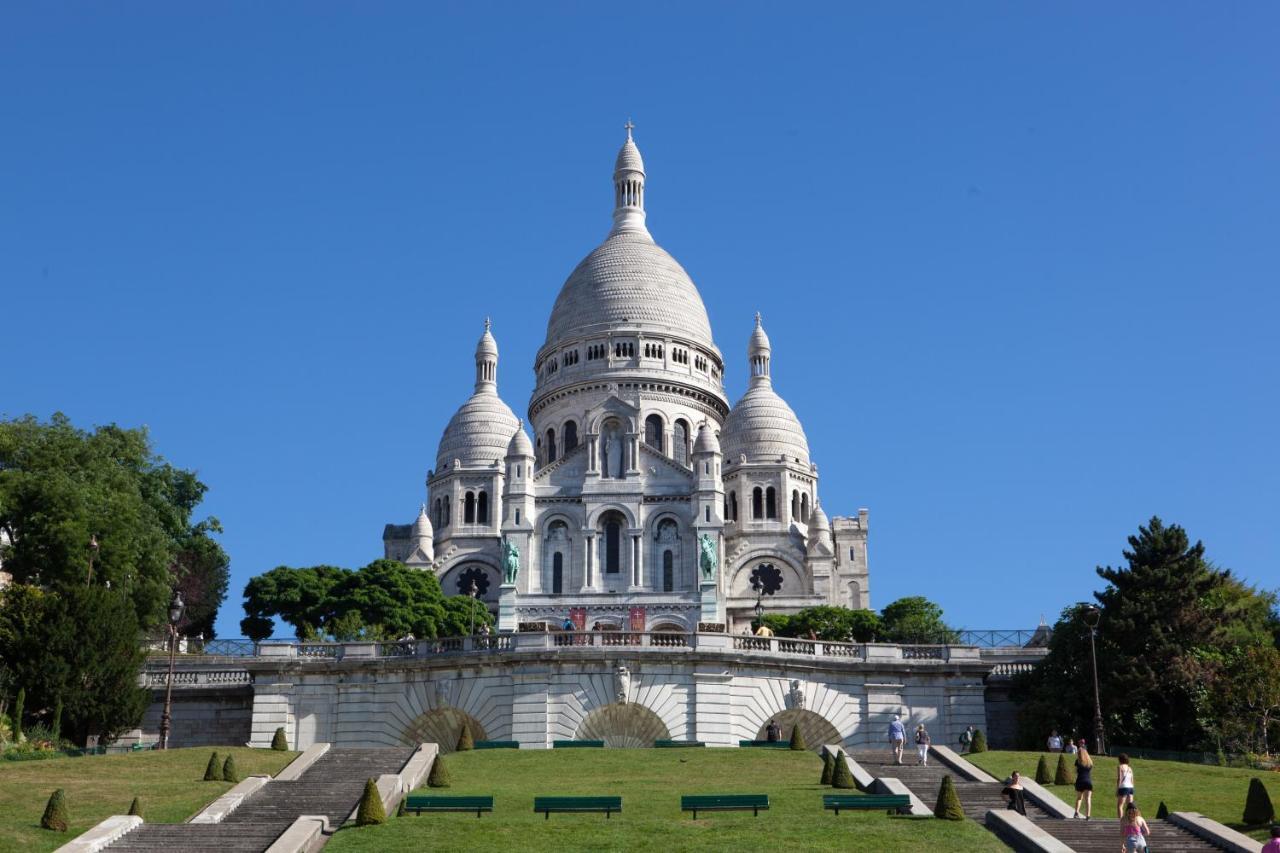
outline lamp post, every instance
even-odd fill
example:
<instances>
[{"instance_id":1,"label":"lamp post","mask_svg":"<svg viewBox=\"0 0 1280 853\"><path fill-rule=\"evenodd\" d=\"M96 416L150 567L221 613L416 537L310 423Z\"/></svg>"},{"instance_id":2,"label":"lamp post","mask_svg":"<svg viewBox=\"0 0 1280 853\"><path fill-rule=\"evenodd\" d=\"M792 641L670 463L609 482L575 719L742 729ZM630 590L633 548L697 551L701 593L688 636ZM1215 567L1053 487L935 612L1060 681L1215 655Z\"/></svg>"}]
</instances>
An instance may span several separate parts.
<instances>
[{"instance_id":1,"label":"lamp post","mask_svg":"<svg viewBox=\"0 0 1280 853\"><path fill-rule=\"evenodd\" d=\"M1101 710L1096 651L1096 637L1102 614L1101 609L1093 605L1087 605L1083 612L1083 617L1090 630L1090 643L1094 692L1095 696L1094 721L1095 753L1101 755L1106 755L1104 724Z\"/></svg>"},{"instance_id":2,"label":"lamp post","mask_svg":"<svg viewBox=\"0 0 1280 853\"><path fill-rule=\"evenodd\" d=\"M470 581L467 593L471 600L470 613L470 636L475 637L475 632L474 626L475 614L474 605L478 590L475 581Z\"/></svg>"},{"instance_id":3,"label":"lamp post","mask_svg":"<svg viewBox=\"0 0 1280 853\"><path fill-rule=\"evenodd\" d=\"M98 553L100 547L95 534L91 534L91 538L89 544L89 549L88 570L87 574L86 585L91 585L92 581L92 575L94 559Z\"/></svg>"},{"instance_id":4,"label":"lamp post","mask_svg":"<svg viewBox=\"0 0 1280 853\"><path fill-rule=\"evenodd\" d=\"M171 699L176 650L177 634L177 626L186 608L179 591L175 590L168 612L168 627L170 638L169 663L166 685L166 692L160 727L160 748L167 751L171 724Z\"/></svg>"},{"instance_id":5,"label":"lamp post","mask_svg":"<svg viewBox=\"0 0 1280 853\"><path fill-rule=\"evenodd\" d=\"M762 618L764 609L762 603L763 585L758 577L753 577L751 582L753 590L757 593L757 599L754 608L755 618L757 629L763 626Z\"/></svg>"}]
</instances>

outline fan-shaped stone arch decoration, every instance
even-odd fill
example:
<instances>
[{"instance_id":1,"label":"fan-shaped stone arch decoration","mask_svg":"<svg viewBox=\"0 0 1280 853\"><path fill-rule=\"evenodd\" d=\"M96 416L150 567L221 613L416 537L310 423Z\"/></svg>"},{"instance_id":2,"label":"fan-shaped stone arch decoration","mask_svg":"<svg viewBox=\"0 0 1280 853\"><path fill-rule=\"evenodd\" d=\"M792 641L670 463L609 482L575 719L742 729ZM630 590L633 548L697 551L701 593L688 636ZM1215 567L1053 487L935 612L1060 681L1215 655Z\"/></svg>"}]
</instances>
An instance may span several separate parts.
<instances>
[{"instance_id":1,"label":"fan-shaped stone arch decoration","mask_svg":"<svg viewBox=\"0 0 1280 853\"><path fill-rule=\"evenodd\" d=\"M432 710L415 718L400 736L401 742L410 745L416 745L422 743L437 743L442 754L455 752L464 722L469 724L473 740L487 740L487 734L483 726L476 718L457 708L447 707Z\"/></svg>"},{"instance_id":2,"label":"fan-shaped stone arch decoration","mask_svg":"<svg viewBox=\"0 0 1280 853\"><path fill-rule=\"evenodd\" d=\"M641 748L652 747L655 740L672 738L669 729L655 712L640 705L614 703L596 709L587 714L578 728L576 739L585 740L603 740L607 748Z\"/></svg>"},{"instance_id":3,"label":"fan-shaped stone arch decoration","mask_svg":"<svg viewBox=\"0 0 1280 853\"><path fill-rule=\"evenodd\" d=\"M815 712L803 709L791 708L772 715L763 722L755 739L765 740L767 736L766 731L770 721L775 722L781 730L781 738L789 741L794 727L799 726L807 748L811 751L818 752L825 744L838 744L843 742L843 738L837 728L825 718Z\"/></svg>"}]
</instances>

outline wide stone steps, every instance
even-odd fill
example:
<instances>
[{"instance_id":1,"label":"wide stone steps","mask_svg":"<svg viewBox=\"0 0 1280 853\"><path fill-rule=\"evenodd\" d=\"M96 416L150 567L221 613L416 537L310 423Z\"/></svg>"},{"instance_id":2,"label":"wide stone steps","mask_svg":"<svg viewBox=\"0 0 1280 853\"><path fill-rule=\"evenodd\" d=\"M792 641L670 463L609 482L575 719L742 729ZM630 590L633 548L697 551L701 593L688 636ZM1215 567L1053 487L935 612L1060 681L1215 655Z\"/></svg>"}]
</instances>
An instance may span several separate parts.
<instances>
[{"instance_id":1,"label":"wide stone steps","mask_svg":"<svg viewBox=\"0 0 1280 853\"><path fill-rule=\"evenodd\" d=\"M1122 843L1118 819L1100 820L1067 819L1046 821L1041 826L1079 853L1113 853L1121 848ZM1188 853L1219 850L1216 846L1167 821L1149 819L1150 833L1148 839L1151 849L1159 852Z\"/></svg>"},{"instance_id":2,"label":"wide stone steps","mask_svg":"<svg viewBox=\"0 0 1280 853\"><path fill-rule=\"evenodd\" d=\"M330 749L295 781L269 782L218 824L143 824L109 848L113 851L179 851L189 853L261 853L301 815L326 815L333 830L342 825L358 804L367 779L398 772L411 755L411 751L403 749Z\"/></svg>"}]
</instances>

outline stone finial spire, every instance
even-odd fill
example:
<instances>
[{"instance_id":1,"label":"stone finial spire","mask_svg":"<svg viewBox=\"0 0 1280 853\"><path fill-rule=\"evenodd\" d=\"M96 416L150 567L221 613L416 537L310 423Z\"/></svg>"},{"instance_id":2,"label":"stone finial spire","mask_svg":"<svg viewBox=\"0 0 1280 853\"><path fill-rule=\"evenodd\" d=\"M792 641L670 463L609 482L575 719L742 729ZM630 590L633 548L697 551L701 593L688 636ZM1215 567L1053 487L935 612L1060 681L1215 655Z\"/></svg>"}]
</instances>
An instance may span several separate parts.
<instances>
[{"instance_id":1,"label":"stone finial spire","mask_svg":"<svg viewBox=\"0 0 1280 853\"><path fill-rule=\"evenodd\" d=\"M748 353L750 368L750 384L771 384L770 370L771 352L771 345L769 339L762 326L761 314L757 312L755 316L755 327L749 340Z\"/></svg>"},{"instance_id":2,"label":"stone finial spire","mask_svg":"<svg viewBox=\"0 0 1280 853\"><path fill-rule=\"evenodd\" d=\"M627 136L617 156L614 175L615 196L614 231L634 231L647 232L645 225L644 196L645 176L643 161L632 137L633 125L629 119L625 126Z\"/></svg>"},{"instance_id":3,"label":"stone finial spire","mask_svg":"<svg viewBox=\"0 0 1280 853\"><path fill-rule=\"evenodd\" d=\"M491 332L491 324L490 319L486 317L484 331L477 345L475 357L476 361L476 379L475 388L477 392L484 390L496 391L496 373L498 358L498 350L495 338Z\"/></svg>"}]
</instances>

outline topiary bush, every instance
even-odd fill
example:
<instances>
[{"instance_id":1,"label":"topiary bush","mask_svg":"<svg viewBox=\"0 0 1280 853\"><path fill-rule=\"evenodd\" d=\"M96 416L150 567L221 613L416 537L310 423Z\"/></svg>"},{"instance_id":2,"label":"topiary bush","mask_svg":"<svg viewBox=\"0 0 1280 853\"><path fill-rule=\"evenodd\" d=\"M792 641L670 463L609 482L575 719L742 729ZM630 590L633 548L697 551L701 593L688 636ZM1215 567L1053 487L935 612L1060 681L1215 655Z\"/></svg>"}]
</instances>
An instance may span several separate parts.
<instances>
[{"instance_id":1,"label":"topiary bush","mask_svg":"<svg viewBox=\"0 0 1280 853\"><path fill-rule=\"evenodd\" d=\"M241 779L233 755L228 755L222 769L222 779L227 782L238 783Z\"/></svg>"},{"instance_id":2,"label":"topiary bush","mask_svg":"<svg viewBox=\"0 0 1280 853\"><path fill-rule=\"evenodd\" d=\"M844 760L842 755L838 755L835 761L835 767L831 784L834 788L845 789L854 789L856 785L850 769L847 762Z\"/></svg>"},{"instance_id":3,"label":"topiary bush","mask_svg":"<svg viewBox=\"0 0 1280 853\"><path fill-rule=\"evenodd\" d=\"M385 823L386 815L382 800L373 778L368 778L359 804L356 820L356 826L365 826Z\"/></svg>"},{"instance_id":4,"label":"topiary bush","mask_svg":"<svg viewBox=\"0 0 1280 853\"><path fill-rule=\"evenodd\" d=\"M451 783L451 778L443 756L437 755L431 766L427 781L428 786L432 788L440 788L449 787Z\"/></svg>"},{"instance_id":5,"label":"topiary bush","mask_svg":"<svg viewBox=\"0 0 1280 853\"><path fill-rule=\"evenodd\" d=\"M1165 819L1169 817L1169 812L1164 801L1160 801L1156 814L1156 819Z\"/></svg>"},{"instance_id":6,"label":"topiary bush","mask_svg":"<svg viewBox=\"0 0 1280 853\"><path fill-rule=\"evenodd\" d=\"M127 814L131 816L137 816L142 817L143 815L141 802L139 797L135 796L132 801Z\"/></svg>"},{"instance_id":7,"label":"topiary bush","mask_svg":"<svg viewBox=\"0 0 1280 853\"><path fill-rule=\"evenodd\" d=\"M289 747L287 738L283 726L276 729L271 742L271 749L277 751L287 751Z\"/></svg>"},{"instance_id":8,"label":"topiary bush","mask_svg":"<svg viewBox=\"0 0 1280 853\"><path fill-rule=\"evenodd\" d=\"M1250 782L1243 817L1243 823L1249 826L1255 826L1269 823L1274 819L1275 815L1273 804L1265 787L1259 778L1255 777Z\"/></svg>"},{"instance_id":9,"label":"topiary bush","mask_svg":"<svg viewBox=\"0 0 1280 853\"><path fill-rule=\"evenodd\" d=\"M464 722L457 742L456 751L469 751L474 749L474 742L470 727L468 722Z\"/></svg>"},{"instance_id":10,"label":"topiary bush","mask_svg":"<svg viewBox=\"0 0 1280 853\"><path fill-rule=\"evenodd\" d=\"M832 783L835 770L835 760L832 750L824 750L823 767L820 780L820 784L825 785L831 785Z\"/></svg>"},{"instance_id":11,"label":"topiary bush","mask_svg":"<svg viewBox=\"0 0 1280 853\"><path fill-rule=\"evenodd\" d=\"M1059 754L1057 766L1054 778L1054 785L1074 785L1074 773L1072 767L1068 764L1065 754Z\"/></svg>"},{"instance_id":12,"label":"topiary bush","mask_svg":"<svg viewBox=\"0 0 1280 853\"><path fill-rule=\"evenodd\" d=\"M222 778L222 766L218 754L215 750L211 755L207 764L203 779L205 781L220 781Z\"/></svg>"},{"instance_id":13,"label":"topiary bush","mask_svg":"<svg viewBox=\"0 0 1280 853\"><path fill-rule=\"evenodd\" d=\"M951 774L943 775L934 812L935 818L949 820L964 820L965 816Z\"/></svg>"},{"instance_id":14,"label":"topiary bush","mask_svg":"<svg viewBox=\"0 0 1280 853\"><path fill-rule=\"evenodd\" d=\"M788 747L792 750L802 751L807 749L804 737L800 727L797 725L793 727Z\"/></svg>"},{"instance_id":15,"label":"topiary bush","mask_svg":"<svg viewBox=\"0 0 1280 853\"><path fill-rule=\"evenodd\" d=\"M975 731L972 743L970 747L970 753L976 753L988 751L987 741L983 732L979 729Z\"/></svg>"},{"instance_id":16,"label":"topiary bush","mask_svg":"<svg viewBox=\"0 0 1280 853\"><path fill-rule=\"evenodd\" d=\"M60 832L67 832L69 820L64 789L59 788L53 792L47 804L40 822L40 826L45 829Z\"/></svg>"},{"instance_id":17,"label":"topiary bush","mask_svg":"<svg viewBox=\"0 0 1280 853\"><path fill-rule=\"evenodd\" d=\"M1039 758L1034 777L1036 783L1042 785L1050 784L1052 780L1049 769L1047 757L1042 754Z\"/></svg>"}]
</instances>

